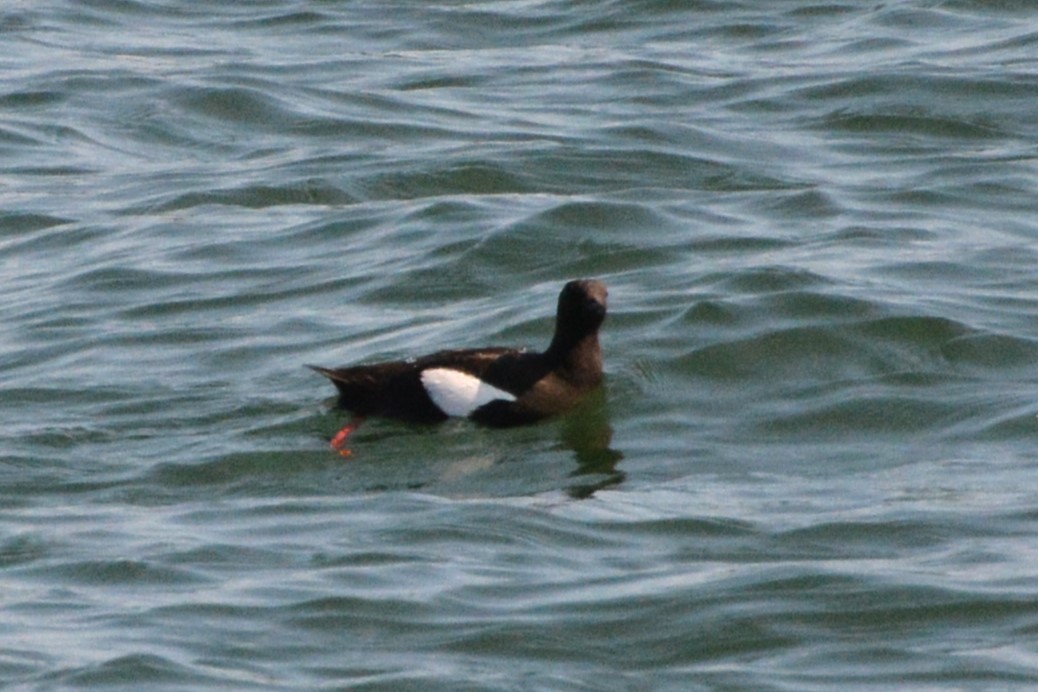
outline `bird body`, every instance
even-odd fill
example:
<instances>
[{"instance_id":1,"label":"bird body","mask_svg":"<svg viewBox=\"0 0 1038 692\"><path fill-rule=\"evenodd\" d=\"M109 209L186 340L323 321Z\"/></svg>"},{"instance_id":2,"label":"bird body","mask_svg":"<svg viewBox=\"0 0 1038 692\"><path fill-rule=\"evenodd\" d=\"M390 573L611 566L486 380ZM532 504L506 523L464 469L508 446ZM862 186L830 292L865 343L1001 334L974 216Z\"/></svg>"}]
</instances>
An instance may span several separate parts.
<instances>
[{"instance_id":1,"label":"bird body","mask_svg":"<svg viewBox=\"0 0 1038 692\"><path fill-rule=\"evenodd\" d=\"M504 426L528 423L568 410L602 381L602 355L597 332L605 317L607 292L604 284L593 279L568 282L560 294L554 337L545 352L499 347L446 350L417 358L341 368L310 367L329 378L338 389L340 406L362 417L373 415L427 423L439 422L451 417L466 417L486 425Z\"/></svg>"}]
</instances>

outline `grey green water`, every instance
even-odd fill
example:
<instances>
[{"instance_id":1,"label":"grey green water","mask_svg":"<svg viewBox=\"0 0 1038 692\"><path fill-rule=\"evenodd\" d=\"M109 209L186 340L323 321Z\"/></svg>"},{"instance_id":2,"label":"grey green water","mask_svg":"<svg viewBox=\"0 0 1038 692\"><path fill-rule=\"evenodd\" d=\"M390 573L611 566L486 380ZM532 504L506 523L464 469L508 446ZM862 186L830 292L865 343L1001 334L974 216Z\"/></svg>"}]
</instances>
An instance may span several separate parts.
<instances>
[{"instance_id":1,"label":"grey green water","mask_svg":"<svg viewBox=\"0 0 1038 692\"><path fill-rule=\"evenodd\" d=\"M19 689L258 689L627 690L1034 689L1038 676L1038 5L1024 0L687 2L640 0L454 2L45 0L3 4L0 22L0 684ZM368 362L450 347L547 343L559 286L584 275L610 284L606 390L573 415L528 428L493 432L461 422L429 428L372 420L356 434L350 459L329 451L328 440L347 418L332 408L332 388L302 365Z\"/></svg>"}]
</instances>

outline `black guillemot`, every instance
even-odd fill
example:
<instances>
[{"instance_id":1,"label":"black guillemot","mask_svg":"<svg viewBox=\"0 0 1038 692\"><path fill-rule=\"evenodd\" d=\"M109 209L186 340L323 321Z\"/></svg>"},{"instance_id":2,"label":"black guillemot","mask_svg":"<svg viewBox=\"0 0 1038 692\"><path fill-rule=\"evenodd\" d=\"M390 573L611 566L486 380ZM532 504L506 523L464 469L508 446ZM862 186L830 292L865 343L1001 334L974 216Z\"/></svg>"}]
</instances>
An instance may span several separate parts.
<instances>
[{"instance_id":1,"label":"black guillemot","mask_svg":"<svg viewBox=\"0 0 1038 692\"><path fill-rule=\"evenodd\" d=\"M529 423L566 411L601 383L603 360L597 332L607 313L607 288L598 280L574 280L566 284L560 293L554 335L546 351L538 353L514 348L496 347L439 351L425 357L342 368L309 367L329 378L339 390L339 406L358 416L332 440L332 446L346 454L345 440L364 417L371 415L432 424L453 417L466 417L488 426L509 426Z\"/></svg>"}]
</instances>

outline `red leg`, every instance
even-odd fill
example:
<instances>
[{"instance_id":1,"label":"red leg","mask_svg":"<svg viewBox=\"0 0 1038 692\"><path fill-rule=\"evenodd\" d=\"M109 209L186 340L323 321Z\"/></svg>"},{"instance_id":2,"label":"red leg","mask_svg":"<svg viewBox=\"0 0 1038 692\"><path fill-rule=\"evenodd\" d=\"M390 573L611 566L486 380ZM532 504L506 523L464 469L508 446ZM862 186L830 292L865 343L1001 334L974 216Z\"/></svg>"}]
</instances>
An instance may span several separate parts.
<instances>
[{"instance_id":1,"label":"red leg","mask_svg":"<svg viewBox=\"0 0 1038 692\"><path fill-rule=\"evenodd\" d=\"M349 435L357 429L365 419L362 417L358 417L341 429L332 439L330 444L332 448L339 452L341 456L350 456L353 452L345 446L347 442Z\"/></svg>"}]
</instances>

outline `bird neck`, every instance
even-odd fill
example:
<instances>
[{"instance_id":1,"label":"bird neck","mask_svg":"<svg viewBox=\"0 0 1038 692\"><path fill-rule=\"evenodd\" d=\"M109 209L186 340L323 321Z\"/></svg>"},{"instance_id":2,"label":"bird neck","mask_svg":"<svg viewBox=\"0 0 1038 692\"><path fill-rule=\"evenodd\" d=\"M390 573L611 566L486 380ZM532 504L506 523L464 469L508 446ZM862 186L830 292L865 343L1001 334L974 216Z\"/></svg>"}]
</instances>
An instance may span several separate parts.
<instances>
[{"instance_id":1,"label":"bird neck","mask_svg":"<svg viewBox=\"0 0 1038 692\"><path fill-rule=\"evenodd\" d=\"M591 385L596 384L602 379L602 354L597 331L574 340L561 338L557 333L545 354L550 364L556 369L567 379L575 383Z\"/></svg>"}]
</instances>

